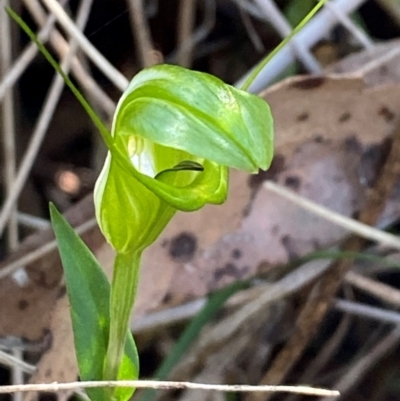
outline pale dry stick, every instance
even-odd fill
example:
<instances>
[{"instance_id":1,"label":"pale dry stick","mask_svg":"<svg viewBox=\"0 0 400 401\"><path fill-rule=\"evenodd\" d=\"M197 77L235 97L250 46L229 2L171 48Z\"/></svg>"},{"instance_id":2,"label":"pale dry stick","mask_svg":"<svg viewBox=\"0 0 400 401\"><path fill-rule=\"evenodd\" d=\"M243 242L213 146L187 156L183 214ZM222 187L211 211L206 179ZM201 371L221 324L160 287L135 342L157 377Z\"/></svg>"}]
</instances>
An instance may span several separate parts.
<instances>
[{"instance_id":1,"label":"pale dry stick","mask_svg":"<svg viewBox=\"0 0 400 401\"><path fill-rule=\"evenodd\" d=\"M305 386L263 386L239 385L207 384L177 381L132 380L134 381L88 381L65 383L59 383L55 382L47 384L31 384L16 386L0 386L0 394L5 394L19 391L23 392L36 391L45 391L56 392L62 390L66 390L84 388L115 388L119 387L134 388L150 388L162 390L181 389L188 389L205 390L227 392L254 392L295 393L313 396L322 396L337 397L341 394L337 391Z\"/></svg>"},{"instance_id":2,"label":"pale dry stick","mask_svg":"<svg viewBox=\"0 0 400 401\"><path fill-rule=\"evenodd\" d=\"M380 57L376 58L375 58L364 65L363 66L352 73L353 74L362 78L367 74L377 69L383 65L386 64L392 60L400 55L400 46L399 46L385 53Z\"/></svg>"},{"instance_id":3,"label":"pale dry stick","mask_svg":"<svg viewBox=\"0 0 400 401\"><path fill-rule=\"evenodd\" d=\"M13 365L11 369L11 381L13 385L22 385L24 382L24 374L23 370L20 365L16 364L18 365ZM11 351L14 358L18 360L23 361L23 353L21 349L19 348L13 348ZM13 401L22 401L23 399L22 393L17 392L13 394Z\"/></svg>"},{"instance_id":4,"label":"pale dry stick","mask_svg":"<svg viewBox=\"0 0 400 401\"><path fill-rule=\"evenodd\" d=\"M257 32L251 20L249 13L247 13L245 9L242 5L244 1L235 2L238 7L242 20L244 26L246 30L250 40L257 51L261 53L261 52L265 51L265 48L260 37Z\"/></svg>"},{"instance_id":5,"label":"pale dry stick","mask_svg":"<svg viewBox=\"0 0 400 401\"><path fill-rule=\"evenodd\" d=\"M18 358L8 353L1 350L0 351L0 364L10 367L15 367L17 366L25 373L31 374L35 372L36 368L34 365L29 364L22 360L22 358Z\"/></svg>"},{"instance_id":6,"label":"pale dry stick","mask_svg":"<svg viewBox=\"0 0 400 401\"><path fill-rule=\"evenodd\" d=\"M334 308L343 312L354 315L363 317L374 320L379 321L383 323L389 323L394 324L400 326L400 313L388 310L381 308L375 307L360 303L346 300L339 300L334 300L333 304Z\"/></svg>"},{"instance_id":7,"label":"pale dry stick","mask_svg":"<svg viewBox=\"0 0 400 401\"><path fill-rule=\"evenodd\" d=\"M266 20L275 28L282 38L284 38L290 34L292 30L292 28L273 0L255 0L255 4L257 4L261 12L265 17ZM306 46L304 45L294 37L288 45L292 48L293 52L308 71L312 73L322 73L322 68L318 62Z\"/></svg>"},{"instance_id":8,"label":"pale dry stick","mask_svg":"<svg viewBox=\"0 0 400 401\"><path fill-rule=\"evenodd\" d=\"M53 115L64 87L64 82L62 77L57 72L52 83L43 108L37 122L29 144L21 162L12 190L6 198L0 213L0 237L10 216L10 212L16 203L32 167ZM82 29L85 25L90 11L92 0L83 1L78 13L77 22ZM77 44L74 39L71 40L70 50L60 67L67 73L74 54L77 49Z\"/></svg>"},{"instance_id":9,"label":"pale dry stick","mask_svg":"<svg viewBox=\"0 0 400 401\"><path fill-rule=\"evenodd\" d=\"M178 64L186 68L190 68L192 62L193 42L191 41L192 31L193 31L197 0L180 0L178 19L178 32L177 41L178 45L177 52L177 58Z\"/></svg>"},{"instance_id":10,"label":"pale dry stick","mask_svg":"<svg viewBox=\"0 0 400 401\"><path fill-rule=\"evenodd\" d=\"M396 249L400 249L400 238L394 235L382 231L340 214L333 211L305 198L300 196L293 192L271 181L266 181L264 184L264 188L289 200L300 207L333 223L345 229L366 239L375 241L383 246L392 247Z\"/></svg>"},{"instance_id":11,"label":"pale dry stick","mask_svg":"<svg viewBox=\"0 0 400 401\"><path fill-rule=\"evenodd\" d=\"M3 134L5 185L5 195L8 196L12 191L14 182L16 167L15 127L14 118L14 98L11 88L4 96L2 108L3 124ZM4 8L0 12L1 16L0 21L0 25L3 29L0 29L1 48L2 50L0 59L3 72L7 70L11 64L11 45L12 35L8 17ZM10 211L7 236L8 249L12 251L18 247L19 241L17 215L17 208L15 205ZM13 385L23 384L23 372L18 364L11 367L11 379ZM22 355L21 350L14 347L11 351L15 358L22 359ZM12 395L14 401L22 401L22 396L19 392Z\"/></svg>"},{"instance_id":12,"label":"pale dry stick","mask_svg":"<svg viewBox=\"0 0 400 401\"><path fill-rule=\"evenodd\" d=\"M99 86L89 73L85 69L77 57L74 57L72 61L71 68L75 77L84 90L96 103L100 108L106 112L109 118L113 116L116 106L115 104L103 90ZM42 27L45 25L47 17L45 11L37 0L23 0L25 5L32 15L38 24ZM69 50L69 45L62 35L57 30L53 30L50 35L50 42L61 58L65 58Z\"/></svg>"},{"instance_id":13,"label":"pale dry stick","mask_svg":"<svg viewBox=\"0 0 400 401\"><path fill-rule=\"evenodd\" d=\"M335 388L339 389L342 398L364 377L369 370L399 344L400 340L400 326L397 326L387 335L380 341L365 355L357 361L348 369L340 380L335 383ZM330 398L324 398L320 401L330 401Z\"/></svg>"},{"instance_id":14,"label":"pale dry stick","mask_svg":"<svg viewBox=\"0 0 400 401\"><path fill-rule=\"evenodd\" d=\"M296 40L309 50L314 45L322 38L329 33L332 28L338 24L337 18L333 15L331 11L327 9L321 9L318 13L296 36ZM296 60L296 58L291 48L286 46L264 67L252 84L248 90L252 93L257 93L266 87L287 67ZM333 2L343 13L348 14L357 9L366 0L333 0ZM235 87L241 87L250 73L249 71L245 76L235 83Z\"/></svg>"},{"instance_id":15,"label":"pale dry stick","mask_svg":"<svg viewBox=\"0 0 400 401\"><path fill-rule=\"evenodd\" d=\"M16 271L21 268L29 264L33 263L46 255L51 252L57 249L57 242L54 240L52 240L10 263L6 265L0 269L0 280L8 276ZM75 232L79 235L83 234L97 226L97 222L96 218L93 218L80 225L75 228Z\"/></svg>"},{"instance_id":16,"label":"pale dry stick","mask_svg":"<svg viewBox=\"0 0 400 401\"><path fill-rule=\"evenodd\" d=\"M342 24L356 39L365 49L372 50L374 46L373 41L366 35L364 31L357 26L349 17L349 16L341 11L336 5L329 1L325 2L325 6L329 9L336 15L338 19Z\"/></svg>"},{"instance_id":17,"label":"pale dry stick","mask_svg":"<svg viewBox=\"0 0 400 401\"><path fill-rule=\"evenodd\" d=\"M0 101L1 101L9 89L17 82L19 78L23 73L38 53L37 46L31 42L20 54L14 63L4 75L0 83ZM50 15L45 22L42 28L38 34L38 39L43 42L47 41L48 38L56 20L54 15ZM67 0L61 0L60 4L64 5Z\"/></svg>"},{"instance_id":18,"label":"pale dry stick","mask_svg":"<svg viewBox=\"0 0 400 401\"><path fill-rule=\"evenodd\" d=\"M55 0L42 0L46 6L56 17L61 26L74 38L85 53L103 73L119 90L123 91L128 87L129 82L125 76L118 71L91 43L69 17L59 3Z\"/></svg>"},{"instance_id":19,"label":"pale dry stick","mask_svg":"<svg viewBox=\"0 0 400 401\"><path fill-rule=\"evenodd\" d=\"M259 8L259 7L254 4L251 0L232 0L237 6L238 7L246 11L255 18L262 20L265 20L265 17L260 15Z\"/></svg>"},{"instance_id":20,"label":"pale dry stick","mask_svg":"<svg viewBox=\"0 0 400 401\"><path fill-rule=\"evenodd\" d=\"M207 301L206 297L202 297L190 302L163 310L158 311L146 314L133 321L131 328L134 333L137 333L157 329L174 324L180 323L186 320L193 318L205 305ZM245 290L243 290L229 298L225 305L226 308L238 307L257 298L270 289L271 283L264 283Z\"/></svg>"},{"instance_id":21,"label":"pale dry stick","mask_svg":"<svg viewBox=\"0 0 400 401\"><path fill-rule=\"evenodd\" d=\"M253 327L249 327L247 333L232 339L229 343L225 344L219 349L212 354L207 356L207 360L205 366L201 371L196 373L191 380L193 382L214 384L224 382L227 376L227 372L231 372L233 367L238 365L241 355L248 353L249 344L254 338L254 332L252 332ZM186 389L177 397L171 397L171 394L167 392L157 394L153 391L152 401L160 401L169 400L172 398L176 401L227 401L223 393L219 393L207 394L203 391L199 391ZM259 320L258 325L262 324Z\"/></svg>"},{"instance_id":22,"label":"pale dry stick","mask_svg":"<svg viewBox=\"0 0 400 401\"><path fill-rule=\"evenodd\" d=\"M14 367L18 366L22 372L29 374L33 374L37 369L37 367L26 362L19 358L17 358L5 352L0 350L0 364L10 367ZM79 389L73 392L80 396L84 400L89 400L86 394L83 389ZM16 392L13 394L21 394L20 392Z\"/></svg>"},{"instance_id":23,"label":"pale dry stick","mask_svg":"<svg viewBox=\"0 0 400 401\"><path fill-rule=\"evenodd\" d=\"M400 309L400 290L383 283L377 281L354 272L348 272L346 275L345 280L347 283L352 285L358 289L363 291L379 299L384 302L393 306Z\"/></svg>"},{"instance_id":24,"label":"pale dry stick","mask_svg":"<svg viewBox=\"0 0 400 401\"><path fill-rule=\"evenodd\" d=\"M206 298L199 298L194 301L160 311L150 313L140 317L132 322L131 328L134 333L138 333L146 331L150 331L158 328L176 324L194 317L206 304Z\"/></svg>"},{"instance_id":25,"label":"pale dry stick","mask_svg":"<svg viewBox=\"0 0 400 401\"><path fill-rule=\"evenodd\" d=\"M2 104L3 144L4 166L5 197L9 196L13 189L16 171L16 151L15 112L14 97L13 90L10 88L5 95ZM0 4L0 49L1 47L0 62L1 78L4 76L6 71L10 68L12 61L12 32L9 18L4 7L9 7L9 0L3 0L4 4ZM18 246L19 240L17 216L17 203L11 208L8 222L7 239L7 247L10 251L15 250ZM11 368L11 381L13 385L23 384L23 373L20 366L16 365ZM22 359L22 351L16 347L11 350L15 358ZM15 393L13 396L13 401L22 401L22 393Z\"/></svg>"},{"instance_id":26,"label":"pale dry stick","mask_svg":"<svg viewBox=\"0 0 400 401\"><path fill-rule=\"evenodd\" d=\"M49 221L43 218L24 213L20 212L17 215L18 223L29 228L31 228L37 230L41 230L49 228L51 226Z\"/></svg>"},{"instance_id":27,"label":"pale dry stick","mask_svg":"<svg viewBox=\"0 0 400 401\"><path fill-rule=\"evenodd\" d=\"M353 259L343 259L331 264L330 268L314 287L300 312L295 324L293 334L273 361L271 366L262 379L260 383L277 384L281 383L300 357L311 339L315 334L327 312L346 274L351 268L353 264ZM360 212L359 220L369 226L375 225L383 211L389 197L400 175L400 121L397 121L389 154L374 186L368 194L365 204ZM342 249L346 251L358 252L365 246L366 240L353 234L345 240ZM260 397L255 395L247 397L247 401L259 401Z\"/></svg>"},{"instance_id":28,"label":"pale dry stick","mask_svg":"<svg viewBox=\"0 0 400 401\"><path fill-rule=\"evenodd\" d=\"M185 49L186 46L193 47L204 39L208 35L215 25L216 19L216 0L204 0L204 17L202 22L198 28L194 32L181 46L181 49ZM175 50L166 57L166 61L171 63L173 62L177 62L177 50ZM195 56L198 57L197 51Z\"/></svg>"},{"instance_id":29,"label":"pale dry stick","mask_svg":"<svg viewBox=\"0 0 400 401\"><path fill-rule=\"evenodd\" d=\"M16 168L16 147L15 140L16 136L15 129L14 98L13 91L10 89L5 95L1 109L3 130L3 148L4 172L5 194L6 198L11 193L14 183ZM4 0L0 5L0 47L1 51L0 58L0 77L2 78L10 67L12 60L12 33L9 19L5 7L9 7L9 0ZM16 215L17 211L16 204L10 211L7 236L7 244L9 250L17 249L18 244L18 225Z\"/></svg>"},{"instance_id":30,"label":"pale dry stick","mask_svg":"<svg viewBox=\"0 0 400 401\"><path fill-rule=\"evenodd\" d=\"M134 37L137 48L137 51L142 67L149 67L155 64L157 60L156 59L154 49L152 42L150 30L147 21L144 10L143 0L128 0L129 6L131 25L132 23Z\"/></svg>"}]
</instances>

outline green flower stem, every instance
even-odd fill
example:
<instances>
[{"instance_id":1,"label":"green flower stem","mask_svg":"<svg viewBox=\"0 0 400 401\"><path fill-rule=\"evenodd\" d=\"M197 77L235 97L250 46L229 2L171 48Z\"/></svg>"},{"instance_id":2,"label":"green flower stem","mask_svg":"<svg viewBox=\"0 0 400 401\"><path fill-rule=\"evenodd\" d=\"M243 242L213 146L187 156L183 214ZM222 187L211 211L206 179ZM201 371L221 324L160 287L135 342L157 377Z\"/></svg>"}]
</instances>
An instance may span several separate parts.
<instances>
[{"instance_id":1,"label":"green flower stem","mask_svg":"<svg viewBox=\"0 0 400 401\"><path fill-rule=\"evenodd\" d=\"M140 266L141 252L136 251L129 253L117 253L114 263L114 270L110 298L110 331L107 351L104 368L104 380L117 380L119 369L124 352L130 317L135 299Z\"/></svg>"},{"instance_id":2,"label":"green flower stem","mask_svg":"<svg viewBox=\"0 0 400 401\"><path fill-rule=\"evenodd\" d=\"M320 0L317 4L303 19L292 31L281 43L255 67L241 87L240 89L247 91L250 86L254 81L261 71L270 61L284 47L290 42L295 35L301 31L304 27L326 2L328 0Z\"/></svg>"}]
</instances>

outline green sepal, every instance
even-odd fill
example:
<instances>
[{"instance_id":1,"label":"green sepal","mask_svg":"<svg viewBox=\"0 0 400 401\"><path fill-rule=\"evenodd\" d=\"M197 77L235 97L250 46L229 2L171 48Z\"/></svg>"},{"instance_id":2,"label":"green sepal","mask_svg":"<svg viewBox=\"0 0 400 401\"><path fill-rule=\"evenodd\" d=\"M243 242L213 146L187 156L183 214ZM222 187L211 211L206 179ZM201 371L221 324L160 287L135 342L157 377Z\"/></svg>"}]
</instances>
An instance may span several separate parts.
<instances>
[{"instance_id":1,"label":"green sepal","mask_svg":"<svg viewBox=\"0 0 400 401\"><path fill-rule=\"evenodd\" d=\"M64 218L57 210L54 205L50 204L51 219L64 269L66 285L69 298L76 354L81 381L103 380L103 366L108 344L110 320L110 285L104 272L88 248ZM125 348L125 354L117 377L122 380L134 380L138 378L139 364L138 355L132 334L128 332ZM99 388L91 388L86 390L92 401L110 401L109 389ZM114 392L116 401L126 401L132 396L134 389L128 388L122 388Z\"/></svg>"},{"instance_id":2,"label":"green sepal","mask_svg":"<svg viewBox=\"0 0 400 401\"><path fill-rule=\"evenodd\" d=\"M176 209L170 206L134 177L139 174L130 165L131 174L122 169L109 153L106 159L103 169L96 183L94 195L96 218L106 239L118 252L123 253L143 249L152 243L158 236L175 213Z\"/></svg>"},{"instance_id":3,"label":"green sepal","mask_svg":"<svg viewBox=\"0 0 400 401\"><path fill-rule=\"evenodd\" d=\"M270 109L267 103L259 97L233 87L211 75L171 65L158 65L143 70L135 76L119 101L114 118L112 132L117 145L126 146L127 137L137 136L166 147L181 150L197 157L209 160L221 165L255 173L260 169L267 170L272 159L273 122Z\"/></svg>"}]
</instances>

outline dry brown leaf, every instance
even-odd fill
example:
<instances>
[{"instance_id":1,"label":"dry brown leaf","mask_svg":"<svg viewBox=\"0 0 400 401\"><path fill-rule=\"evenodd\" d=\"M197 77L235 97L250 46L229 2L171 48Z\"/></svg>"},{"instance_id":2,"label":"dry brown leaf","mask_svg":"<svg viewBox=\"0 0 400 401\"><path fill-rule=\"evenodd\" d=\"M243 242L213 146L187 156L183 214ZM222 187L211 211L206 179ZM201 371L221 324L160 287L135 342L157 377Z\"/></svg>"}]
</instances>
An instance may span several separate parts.
<instances>
[{"instance_id":1,"label":"dry brown leaf","mask_svg":"<svg viewBox=\"0 0 400 401\"><path fill-rule=\"evenodd\" d=\"M51 316L49 328L52 338L50 346L43 355L37 365L37 369L28 382L33 383L44 383L56 381L59 382L70 382L75 381L78 375L78 371L75 354L70 351L74 349L71 321L69 311L69 304L67 296L62 296L56 302ZM37 398L37 393L33 392L28 392L24 394L24 401L35 401ZM63 394L57 394L58 398Z\"/></svg>"}]
</instances>

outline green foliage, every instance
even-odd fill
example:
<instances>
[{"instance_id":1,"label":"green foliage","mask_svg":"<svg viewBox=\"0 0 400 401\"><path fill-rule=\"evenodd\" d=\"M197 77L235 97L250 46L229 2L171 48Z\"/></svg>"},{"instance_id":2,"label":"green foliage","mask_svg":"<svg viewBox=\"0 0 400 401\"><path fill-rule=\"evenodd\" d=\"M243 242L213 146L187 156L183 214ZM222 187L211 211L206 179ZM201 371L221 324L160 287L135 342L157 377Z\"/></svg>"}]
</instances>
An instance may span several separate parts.
<instances>
[{"instance_id":1,"label":"green foliage","mask_svg":"<svg viewBox=\"0 0 400 401\"><path fill-rule=\"evenodd\" d=\"M64 270L66 285L71 308L71 316L73 328L75 347L81 380L101 380L103 376L103 367L107 350L110 326L110 285L102 269L91 252L55 207L51 204L50 209L53 228L55 233ZM125 356L122 361L118 378L134 380L138 377L139 364L137 351L130 331L126 337L125 350ZM88 394L92 400L101 401L110 401L108 389L98 388L87 389ZM134 389L120 388L115 392L117 401L125 401L131 397Z\"/></svg>"}]
</instances>

